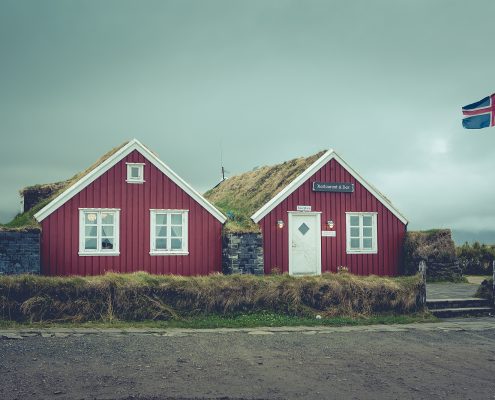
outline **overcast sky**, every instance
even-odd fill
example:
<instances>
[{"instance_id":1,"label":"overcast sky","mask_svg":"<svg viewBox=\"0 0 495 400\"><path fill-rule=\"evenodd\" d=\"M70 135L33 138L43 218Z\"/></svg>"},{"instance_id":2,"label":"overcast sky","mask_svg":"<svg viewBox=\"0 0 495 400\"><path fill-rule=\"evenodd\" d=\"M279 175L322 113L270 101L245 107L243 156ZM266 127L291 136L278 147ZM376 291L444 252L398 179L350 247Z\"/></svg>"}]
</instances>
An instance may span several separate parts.
<instances>
[{"instance_id":1,"label":"overcast sky","mask_svg":"<svg viewBox=\"0 0 495 400\"><path fill-rule=\"evenodd\" d=\"M371 183L388 196L410 221L409 229L449 227L495 243L495 129L463 130L461 107L495 92L493 36L495 1L436 0L312 1L122 1L0 1L0 222L7 222L19 209L18 190L27 185L62 180L85 168L111 148L134 136L159 154L160 158L194 187L203 192L219 181L221 146L226 169L232 174L333 148Z\"/></svg>"}]
</instances>

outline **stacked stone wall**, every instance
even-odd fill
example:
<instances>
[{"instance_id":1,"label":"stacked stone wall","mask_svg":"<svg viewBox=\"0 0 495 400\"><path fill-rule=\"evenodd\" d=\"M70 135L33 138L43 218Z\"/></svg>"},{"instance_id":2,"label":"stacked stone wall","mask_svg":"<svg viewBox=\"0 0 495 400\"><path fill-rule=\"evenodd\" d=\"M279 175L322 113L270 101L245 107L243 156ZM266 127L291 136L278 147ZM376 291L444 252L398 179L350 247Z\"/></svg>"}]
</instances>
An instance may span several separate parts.
<instances>
[{"instance_id":1,"label":"stacked stone wall","mask_svg":"<svg viewBox=\"0 0 495 400\"><path fill-rule=\"evenodd\" d=\"M0 230L0 274L20 274L25 273L40 274L40 230L32 229L34 230Z\"/></svg>"},{"instance_id":2,"label":"stacked stone wall","mask_svg":"<svg viewBox=\"0 0 495 400\"><path fill-rule=\"evenodd\" d=\"M264 273L263 250L263 242L261 233L224 233L222 240L222 269L224 274L250 274L261 275Z\"/></svg>"}]
</instances>

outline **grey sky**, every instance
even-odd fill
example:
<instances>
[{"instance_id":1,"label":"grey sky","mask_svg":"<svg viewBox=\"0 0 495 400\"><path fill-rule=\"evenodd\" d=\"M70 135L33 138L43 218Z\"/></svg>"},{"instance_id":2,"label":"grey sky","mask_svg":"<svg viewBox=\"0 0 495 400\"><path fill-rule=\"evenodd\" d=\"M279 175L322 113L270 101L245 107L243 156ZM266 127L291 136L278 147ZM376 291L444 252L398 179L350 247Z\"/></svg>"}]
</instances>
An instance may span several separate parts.
<instances>
[{"instance_id":1,"label":"grey sky","mask_svg":"<svg viewBox=\"0 0 495 400\"><path fill-rule=\"evenodd\" d=\"M87 167L105 151L134 136L157 152L163 161L201 192L218 182L221 141L225 166L233 174L332 147L368 180L386 194L410 221L410 229L447 227L477 234L482 230L489 241L495 242L495 128L469 132L461 127L461 107L495 92L493 38L494 1L419 0L359 1L31 1L0 1L0 222L7 222L18 210L18 190L26 185L62 180Z\"/></svg>"}]
</instances>

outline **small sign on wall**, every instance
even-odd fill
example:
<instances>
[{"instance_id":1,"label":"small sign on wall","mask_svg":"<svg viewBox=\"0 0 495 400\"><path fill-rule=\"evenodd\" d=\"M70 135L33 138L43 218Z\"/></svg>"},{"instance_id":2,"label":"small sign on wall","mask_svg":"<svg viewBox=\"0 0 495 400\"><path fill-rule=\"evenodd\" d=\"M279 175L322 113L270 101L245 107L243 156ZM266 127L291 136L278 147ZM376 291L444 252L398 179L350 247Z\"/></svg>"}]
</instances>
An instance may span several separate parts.
<instances>
[{"instance_id":1,"label":"small sign on wall","mask_svg":"<svg viewBox=\"0 0 495 400\"><path fill-rule=\"evenodd\" d=\"M310 212L312 209L313 208L309 205L297 205L297 211L303 211Z\"/></svg>"},{"instance_id":2,"label":"small sign on wall","mask_svg":"<svg viewBox=\"0 0 495 400\"><path fill-rule=\"evenodd\" d=\"M322 238L323 237L336 237L336 231L321 231Z\"/></svg>"},{"instance_id":3,"label":"small sign on wall","mask_svg":"<svg viewBox=\"0 0 495 400\"><path fill-rule=\"evenodd\" d=\"M318 192L335 192L350 193L354 192L354 183L330 182L313 182L313 191Z\"/></svg>"}]
</instances>

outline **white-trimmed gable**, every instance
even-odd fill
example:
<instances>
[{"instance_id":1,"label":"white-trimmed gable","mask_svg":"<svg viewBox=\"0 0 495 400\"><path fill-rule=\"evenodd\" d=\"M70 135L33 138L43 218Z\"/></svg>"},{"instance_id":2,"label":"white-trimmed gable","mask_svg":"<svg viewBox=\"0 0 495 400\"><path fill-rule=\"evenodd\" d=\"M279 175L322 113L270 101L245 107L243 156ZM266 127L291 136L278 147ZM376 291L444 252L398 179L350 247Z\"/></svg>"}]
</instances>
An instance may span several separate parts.
<instances>
[{"instance_id":1,"label":"white-trimmed gable","mask_svg":"<svg viewBox=\"0 0 495 400\"><path fill-rule=\"evenodd\" d=\"M315 173L331 160L334 159L345 169L364 187L374 196L401 221L405 224L408 223L407 219L393 206L387 198L368 183L353 169L331 148L281 191L256 212L250 217L256 224L275 208L305 182Z\"/></svg>"},{"instance_id":2,"label":"white-trimmed gable","mask_svg":"<svg viewBox=\"0 0 495 400\"><path fill-rule=\"evenodd\" d=\"M141 154L150 162L203 207L218 220L223 224L227 218L200 194L195 190L180 177L164 163L152 152L138 141L137 139L133 139L111 156L67 189L34 215L37 221L40 222L81 191L119 162L135 150Z\"/></svg>"}]
</instances>

